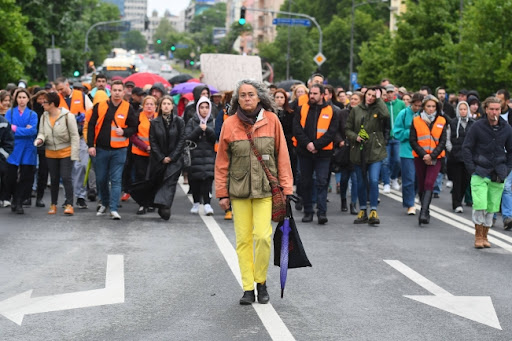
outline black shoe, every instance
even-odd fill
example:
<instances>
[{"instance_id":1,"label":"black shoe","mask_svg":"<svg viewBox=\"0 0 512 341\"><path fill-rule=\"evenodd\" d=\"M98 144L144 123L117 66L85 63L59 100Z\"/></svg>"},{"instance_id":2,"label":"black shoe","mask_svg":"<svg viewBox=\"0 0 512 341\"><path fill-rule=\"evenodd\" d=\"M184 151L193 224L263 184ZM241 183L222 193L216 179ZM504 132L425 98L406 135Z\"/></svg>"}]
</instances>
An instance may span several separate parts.
<instances>
[{"instance_id":1,"label":"black shoe","mask_svg":"<svg viewBox=\"0 0 512 341\"><path fill-rule=\"evenodd\" d=\"M140 206L136 213L138 215L142 215L146 214L146 208L144 206Z\"/></svg>"},{"instance_id":2,"label":"black shoe","mask_svg":"<svg viewBox=\"0 0 512 341\"><path fill-rule=\"evenodd\" d=\"M31 207L31 200L30 198L25 200L24 200L22 204L23 207Z\"/></svg>"},{"instance_id":3,"label":"black shoe","mask_svg":"<svg viewBox=\"0 0 512 341\"><path fill-rule=\"evenodd\" d=\"M440 198L439 193L435 193L434 192L433 197L437 199L438 198Z\"/></svg>"},{"instance_id":4,"label":"black shoe","mask_svg":"<svg viewBox=\"0 0 512 341\"><path fill-rule=\"evenodd\" d=\"M302 222L312 222L313 220L313 213L305 213L304 217L302 218Z\"/></svg>"},{"instance_id":5,"label":"black shoe","mask_svg":"<svg viewBox=\"0 0 512 341\"><path fill-rule=\"evenodd\" d=\"M16 214L24 214L24 210L22 205L18 205L16 208Z\"/></svg>"},{"instance_id":6,"label":"black shoe","mask_svg":"<svg viewBox=\"0 0 512 341\"><path fill-rule=\"evenodd\" d=\"M327 215L319 215L318 218L318 224L322 225L327 223L328 221L327 217L325 216Z\"/></svg>"},{"instance_id":7,"label":"black shoe","mask_svg":"<svg viewBox=\"0 0 512 341\"><path fill-rule=\"evenodd\" d=\"M37 199L36 202L36 207L45 207L45 203L41 200L43 199Z\"/></svg>"},{"instance_id":8,"label":"black shoe","mask_svg":"<svg viewBox=\"0 0 512 341\"><path fill-rule=\"evenodd\" d=\"M298 211L302 211L303 207L303 204L301 199L299 197L299 199L295 204L295 209Z\"/></svg>"},{"instance_id":9,"label":"black shoe","mask_svg":"<svg viewBox=\"0 0 512 341\"><path fill-rule=\"evenodd\" d=\"M13 202L13 204L11 204L11 212L16 212L17 208L17 204L16 206Z\"/></svg>"},{"instance_id":10,"label":"black shoe","mask_svg":"<svg viewBox=\"0 0 512 341\"><path fill-rule=\"evenodd\" d=\"M147 210L147 212L154 212L155 210L155 208L153 207L148 207Z\"/></svg>"},{"instance_id":11,"label":"black shoe","mask_svg":"<svg viewBox=\"0 0 512 341\"><path fill-rule=\"evenodd\" d=\"M376 210L371 210L368 220L368 224L373 225L380 224L380 221Z\"/></svg>"},{"instance_id":12,"label":"black shoe","mask_svg":"<svg viewBox=\"0 0 512 341\"><path fill-rule=\"evenodd\" d=\"M261 304L267 304L269 301L269 295L267 291L266 282L261 284L257 283L258 302Z\"/></svg>"},{"instance_id":13,"label":"black shoe","mask_svg":"<svg viewBox=\"0 0 512 341\"><path fill-rule=\"evenodd\" d=\"M358 215L357 219L354 220L354 224L364 224L368 222L368 218L367 214L366 209L362 210L360 210Z\"/></svg>"},{"instance_id":14,"label":"black shoe","mask_svg":"<svg viewBox=\"0 0 512 341\"><path fill-rule=\"evenodd\" d=\"M158 213L161 218L165 220L169 220L171 215L170 208L158 208Z\"/></svg>"},{"instance_id":15,"label":"black shoe","mask_svg":"<svg viewBox=\"0 0 512 341\"><path fill-rule=\"evenodd\" d=\"M358 213L356 208L356 204L350 203L350 214L353 215L357 215Z\"/></svg>"},{"instance_id":16,"label":"black shoe","mask_svg":"<svg viewBox=\"0 0 512 341\"><path fill-rule=\"evenodd\" d=\"M254 290L250 291L244 291L244 293L243 297L239 301L241 305L249 305L255 302L255 295Z\"/></svg>"},{"instance_id":17,"label":"black shoe","mask_svg":"<svg viewBox=\"0 0 512 341\"><path fill-rule=\"evenodd\" d=\"M430 218L430 213L429 206L430 206L433 195L432 191L425 191L421 203L421 208L419 218L419 225L425 224L429 224ZM435 197L435 192L434 195Z\"/></svg>"},{"instance_id":18,"label":"black shoe","mask_svg":"<svg viewBox=\"0 0 512 341\"><path fill-rule=\"evenodd\" d=\"M346 199L342 199L341 204L341 211L345 212L348 211L347 203L347 199L345 198Z\"/></svg>"},{"instance_id":19,"label":"black shoe","mask_svg":"<svg viewBox=\"0 0 512 341\"><path fill-rule=\"evenodd\" d=\"M88 194L88 200L93 202L96 201L96 191L94 190L90 190Z\"/></svg>"},{"instance_id":20,"label":"black shoe","mask_svg":"<svg viewBox=\"0 0 512 341\"><path fill-rule=\"evenodd\" d=\"M86 203L84 198L78 198L76 202L76 206L80 209L87 209L88 207Z\"/></svg>"},{"instance_id":21,"label":"black shoe","mask_svg":"<svg viewBox=\"0 0 512 341\"><path fill-rule=\"evenodd\" d=\"M510 230L512 227L512 218L508 217L503 220L504 230Z\"/></svg>"}]
</instances>

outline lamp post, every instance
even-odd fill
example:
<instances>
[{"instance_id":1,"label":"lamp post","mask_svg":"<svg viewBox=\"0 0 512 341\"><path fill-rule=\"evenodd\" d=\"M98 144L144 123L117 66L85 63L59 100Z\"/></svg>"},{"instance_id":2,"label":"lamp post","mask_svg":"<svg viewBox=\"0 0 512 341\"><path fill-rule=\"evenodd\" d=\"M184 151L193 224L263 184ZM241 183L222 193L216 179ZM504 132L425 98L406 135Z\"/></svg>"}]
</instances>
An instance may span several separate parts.
<instances>
[{"instance_id":1,"label":"lamp post","mask_svg":"<svg viewBox=\"0 0 512 341\"><path fill-rule=\"evenodd\" d=\"M387 0L381 0L369 1L357 4L355 4L355 0L352 0L351 15L351 22L350 43L350 50L349 71L349 87L352 92L353 88L353 85L351 79L353 71L353 60L354 40L354 26L355 8L364 5L375 3L387 2Z\"/></svg>"}]
</instances>

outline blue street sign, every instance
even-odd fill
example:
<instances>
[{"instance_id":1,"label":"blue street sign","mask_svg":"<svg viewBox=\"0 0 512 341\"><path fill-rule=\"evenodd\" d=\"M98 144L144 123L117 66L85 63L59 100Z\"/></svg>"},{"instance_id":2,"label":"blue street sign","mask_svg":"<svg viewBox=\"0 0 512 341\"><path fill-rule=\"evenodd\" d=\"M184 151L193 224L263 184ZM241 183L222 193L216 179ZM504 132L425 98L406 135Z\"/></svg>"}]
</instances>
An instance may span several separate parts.
<instances>
[{"instance_id":1,"label":"blue street sign","mask_svg":"<svg viewBox=\"0 0 512 341\"><path fill-rule=\"evenodd\" d=\"M351 75L351 82L352 84L356 84L358 80L358 73L354 72Z\"/></svg>"},{"instance_id":2,"label":"blue street sign","mask_svg":"<svg viewBox=\"0 0 512 341\"><path fill-rule=\"evenodd\" d=\"M187 48L190 47L186 44L175 44L175 47L178 48Z\"/></svg>"},{"instance_id":3,"label":"blue street sign","mask_svg":"<svg viewBox=\"0 0 512 341\"><path fill-rule=\"evenodd\" d=\"M307 27L311 26L311 21L308 19L301 19L281 18L274 18L272 22L275 25L297 26L303 26Z\"/></svg>"}]
</instances>

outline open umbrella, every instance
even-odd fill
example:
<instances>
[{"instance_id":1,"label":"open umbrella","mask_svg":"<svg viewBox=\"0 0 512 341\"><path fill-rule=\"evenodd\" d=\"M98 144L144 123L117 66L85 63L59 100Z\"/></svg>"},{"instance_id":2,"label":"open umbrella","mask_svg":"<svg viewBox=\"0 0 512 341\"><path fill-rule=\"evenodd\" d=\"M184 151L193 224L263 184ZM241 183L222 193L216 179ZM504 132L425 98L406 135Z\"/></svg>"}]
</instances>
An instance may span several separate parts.
<instances>
[{"instance_id":1,"label":"open umbrella","mask_svg":"<svg viewBox=\"0 0 512 341\"><path fill-rule=\"evenodd\" d=\"M135 86L143 88L146 84L149 84L153 85L153 84L158 82L162 83L162 84L167 87L171 87L168 81L162 77L157 74L152 73L148 72L141 72L139 73L135 73L124 79L125 84L128 81L133 81L135 84Z\"/></svg>"},{"instance_id":2,"label":"open umbrella","mask_svg":"<svg viewBox=\"0 0 512 341\"><path fill-rule=\"evenodd\" d=\"M287 216L283 221L279 223L275 231L273 239L274 243L274 265L281 267L280 271L281 293L281 298L283 298L285 285L287 278L287 270L293 268L306 267L310 267L312 266L307 257L294 220L292 215L292 211L290 201L291 200L297 202L298 198L294 196L289 196L290 200L287 201Z\"/></svg>"},{"instance_id":3,"label":"open umbrella","mask_svg":"<svg viewBox=\"0 0 512 341\"><path fill-rule=\"evenodd\" d=\"M194 77L188 74L180 74L168 79L169 83L174 84L178 84L186 82Z\"/></svg>"},{"instance_id":4,"label":"open umbrella","mask_svg":"<svg viewBox=\"0 0 512 341\"><path fill-rule=\"evenodd\" d=\"M287 91L291 91L291 87L296 84L304 84L302 81L293 79L289 79L291 80L286 80L278 83L276 84L277 88L282 88Z\"/></svg>"},{"instance_id":5,"label":"open umbrella","mask_svg":"<svg viewBox=\"0 0 512 341\"><path fill-rule=\"evenodd\" d=\"M193 89L198 86L205 86L205 84L201 83L188 82L184 83L178 84L171 90L171 95L182 94L189 93L193 92ZM209 89L210 89L210 93L218 93L219 91L213 87L208 85Z\"/></svg>"}]
</instances>

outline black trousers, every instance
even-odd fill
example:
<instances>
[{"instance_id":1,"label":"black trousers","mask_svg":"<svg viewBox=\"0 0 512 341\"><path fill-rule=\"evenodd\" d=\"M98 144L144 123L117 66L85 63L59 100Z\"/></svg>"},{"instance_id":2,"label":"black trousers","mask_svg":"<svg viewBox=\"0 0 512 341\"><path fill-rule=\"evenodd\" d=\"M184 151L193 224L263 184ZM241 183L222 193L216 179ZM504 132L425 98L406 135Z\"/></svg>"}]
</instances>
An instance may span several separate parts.
<instances>
[{"instance_id":1,"label":"black trousers","mask_svg":"<svg viewBox=\"0 0 512 341\"><path fill-rule=\"evenodd\" d=\"M12 202L15 206L22 205L23 200L30 198L31 194L32 186L34 181L35 167L34 165L22 165L18 166L10 164L8 164L6 187L6 198L3 198L3 200L8 200L13 196Z\"/></svg>"},{"instance_id":2,"label":"black trousers","mask_svg":"<svg viewBox=\"0 0 512 341\"><path fill-rule=\"evenodd\" d=\"M134 173L134 183L140 183L146 180L147 171L149 162L149 157L135 154L132 154L132 165ZM153 205L154 197L154 190L150 189L150 186L148 185L147 189L141 190L137 189L132 193L132 197L140 206L149 207ZM130 189L130 186L126 187Z\"/></svg>"},{"instance_id":3,"label":"black trousers","mask_svg":"<svg viewBox=\"0 0 512 341\"><path fill-rule=\"evenodd\" d=\"M210 194L212 187L213 178L200 179L202 180L194 179L189 179L189 182L193 197L194 203L210 204Z\"/></svg>"},{"instance_id":4,"label":"black trousers","mask_svg":"<svg viewBox=\"0 0 512 341\"><path fill-rule=\"evenodd\" d=\"M42 199L44 195L44 191L47 185L48 177L49 174L47 160L45 154L45 150L43 149L38 149L37 153L38 153L39 164L37 172L37 200L41 200Z\"/></svg>"},{"instance_id":5,"label":"black trousers","mask_svg":"<svg viewBox=\"0 0 512 341\"><path fill-rule=\"evenodd\" d=\"M74 163L69 156L65 158L47 158L48 167L50 175L51 183L51 204L57 205L58 201L59 187L61 177L64 188L65 196L66 199L65 204L73 205L73 200L74 196L73 192L72 175L72 171Z\"/></svg>"},{"instance_id":6,"label":"black trousers","mask_svg":"<svg viewBox=\"0 0 512 341\"><path fill-rule=\"evenodd\" d=\"M452 183L453 181L452 194L452 208L454 209L459 206L462 206L462 201L469 185L471 180L471 175L467 171L463 162L448 162L448 170L451 175Z\"/></svg>"}]
</instances>

